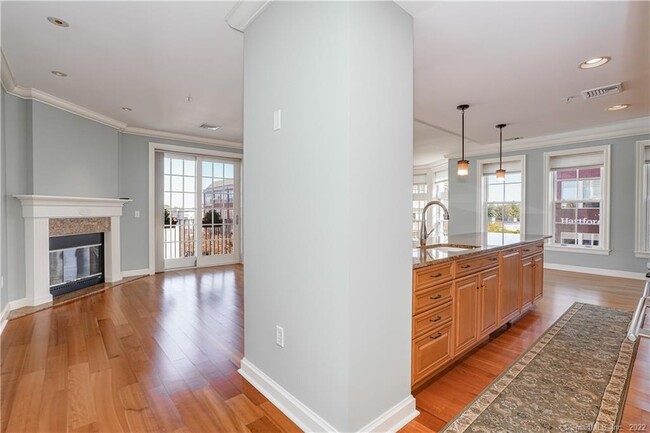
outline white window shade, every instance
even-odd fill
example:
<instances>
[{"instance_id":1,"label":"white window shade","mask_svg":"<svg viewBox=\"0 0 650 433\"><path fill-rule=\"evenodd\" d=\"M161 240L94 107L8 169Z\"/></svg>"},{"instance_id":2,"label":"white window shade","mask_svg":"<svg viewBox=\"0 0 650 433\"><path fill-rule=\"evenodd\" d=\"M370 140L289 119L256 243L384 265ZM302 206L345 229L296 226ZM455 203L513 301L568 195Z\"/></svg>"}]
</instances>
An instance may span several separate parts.
<instances>
[{"instance_id":1,"label":"white window shade","mask_svg":"<svg viewBox=\"0 0 650 433\"><path fill-rule=\"evenodd\" d=\"M413 184L426 184L426 174L418 174L413 176Z\"/></svg>"},{"instance_id":2,"label":"white window shade","mask_svg":"<svg viewBox=\"0 0 650 433\"><path fill-rule=\"evenodd\" d=\"M646 163L650 163L650 145L646 146L645 146L644 150L645 160Z\"/></svg>"},{"instance_id":3,"label":"white window shade","mask_svg":"<svg viewBox=\"0 0 650 433\"><path fill-rule=\"evenodd\" d=\"M503 161L501 167L509 173L517 173L522 171L521 163L520 159L516 161ZM493 163L487 163L482 165L482 169L483 175L491 175L495 173L499 168L499 162Z\"/></svg>"},{"instance_id":4,"label":"white window shade","mask_svg":"<svg viewBox=\"0 0 650 433\"><path fill-rule=\"evenodd\" d=\"M439 171L434 173L434 182L445 181L443 180L448 180L448 172L446 171Z\"/></svg>"},{"instance_id":5,"label":"white window shade","mask_svg":"<svg viewBox=\"0 0 650 433\"><path fill-rule=\"evenodd\" d=\"M605 153L602 151L595 151L597 152L576 153L572 154L552 156L549 161L549 168L552 170L568 169L586 167L603 166L605 163Z\"/></svg>"}]
</instances>

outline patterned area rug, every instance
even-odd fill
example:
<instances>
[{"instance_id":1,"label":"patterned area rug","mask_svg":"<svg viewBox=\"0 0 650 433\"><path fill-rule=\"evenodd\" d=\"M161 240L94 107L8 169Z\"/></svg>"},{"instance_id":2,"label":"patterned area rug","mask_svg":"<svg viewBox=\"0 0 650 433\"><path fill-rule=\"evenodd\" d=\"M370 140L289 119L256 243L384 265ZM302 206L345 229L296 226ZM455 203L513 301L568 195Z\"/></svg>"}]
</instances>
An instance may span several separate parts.
<instances>
[{"instance_id":1,"label":"patterned area rug","mask_svg":"<svg viewBox=\"0 0 650 433\"><path fill-rule=\"evenodd\" d=\"M628 325L633 314L629 312L586 304L575 303L539 340L445 427L440 431L445 433L478 432L485 433L508 432L616 432L621 417L638 343L633 343L625 338Z\"/></svg>"}]
</instances>

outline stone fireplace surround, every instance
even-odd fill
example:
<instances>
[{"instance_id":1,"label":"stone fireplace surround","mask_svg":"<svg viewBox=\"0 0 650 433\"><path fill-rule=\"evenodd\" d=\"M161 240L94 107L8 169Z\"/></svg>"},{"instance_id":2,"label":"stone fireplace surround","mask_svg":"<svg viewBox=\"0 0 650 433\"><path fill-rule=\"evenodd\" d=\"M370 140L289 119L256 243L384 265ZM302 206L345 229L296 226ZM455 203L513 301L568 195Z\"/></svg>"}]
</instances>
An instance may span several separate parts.
<instances>
[{"instance_id":1,"label":"stone fireplace surround","mask_svg":"<svg viewBox=\"0 0 650 433\"><path fill-rule=\"evenodd\" d=\"M26 306L35 306L50 302L53 298L49 290L49 239L51 230L53 235L87 233L100 231L104 233L104 273L106 282L116 282L122 279L120 260L120 219L123 209L123 205L131 200L119 199L32 195L15 195L14 197L21 201L25 226L25 262Z\"/></svg>"}]
</instances>

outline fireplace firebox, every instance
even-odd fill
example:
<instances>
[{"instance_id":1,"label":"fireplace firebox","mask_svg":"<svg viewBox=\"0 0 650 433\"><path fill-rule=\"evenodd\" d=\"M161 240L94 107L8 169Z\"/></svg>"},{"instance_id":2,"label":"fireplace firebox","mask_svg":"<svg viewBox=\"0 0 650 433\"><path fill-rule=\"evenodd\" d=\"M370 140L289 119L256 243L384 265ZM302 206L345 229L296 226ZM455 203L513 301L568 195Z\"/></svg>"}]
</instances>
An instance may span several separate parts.
<instances>
[{"instance_id":1,"label":"fireplace firebox","mask_svg":"<svg viewBox=\"0 0 650 433\"><path fill-rule=\"evenodd\" d=\"M91 233L85 234L49 237L49 248L50 292L54 297L104 282L104 233Z\"/></svg>"}]
</instances>

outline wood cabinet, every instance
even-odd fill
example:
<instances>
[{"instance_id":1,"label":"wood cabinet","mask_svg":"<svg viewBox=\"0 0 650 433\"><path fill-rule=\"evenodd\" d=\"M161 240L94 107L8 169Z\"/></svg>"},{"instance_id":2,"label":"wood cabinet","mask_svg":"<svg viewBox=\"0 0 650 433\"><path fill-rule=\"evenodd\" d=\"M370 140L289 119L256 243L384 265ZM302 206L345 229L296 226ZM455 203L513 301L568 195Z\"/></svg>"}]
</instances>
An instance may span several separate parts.
<instances>
[{"instance_id":1,"label":"wood cabinet","mask_svg":"<svg viewBox=\"0 0 650 433\"><path fill-rule=\"evenodd\" d=\"M454 353L459 354L474 346L478 339L478 313L479 309L478 302L479 276L475 276L455 281L454 296Z\"/></svg>"},{"instance_id":2,"label":"wood cabinet","mask_svg":"<svg viewBox=\"0 0 650 433\"><path fill-rule=\"evenodd\" d=\"M498 320L498 301L499 279L499 270L497 269L481 272L479 279L479 321L478 336L480 340L485 337L495 330L500 324Z\"/></svg>"},{"instance_id":3,"label":"wood cabinet","mask_svg":"<svg viewBox=\"0 0 650 433\"><path fill-rule=\"evenodd\" d=\"M414 270L413 279L412 356L412 387L420 385L477 345L499 327L512 320L531 307L543 295L543 243L530 243L494 252L489 252L449 261Z\"/></svg>"},{"instance_id":4,"label":"wood cabinet","mask_svg":"<svg viewBox=\"0 0 650 433\"><path fill-rule=\"evenodd\" d=\"M499 293L499 323L503 324L508 322L515 318L520 312L519 307L520 303L519 301L521 262L521 253L519 249L511 249L500 252L499 263L500 272Z\"/></svg>"}]
</instances>

